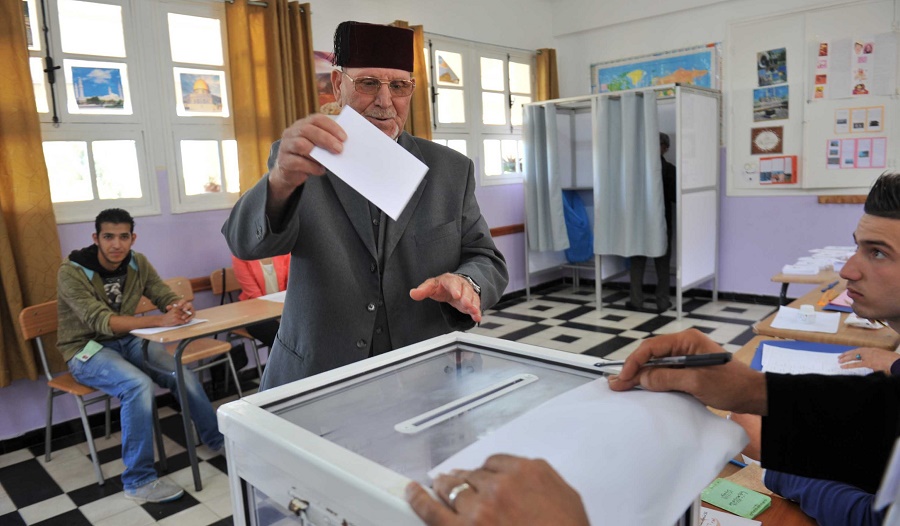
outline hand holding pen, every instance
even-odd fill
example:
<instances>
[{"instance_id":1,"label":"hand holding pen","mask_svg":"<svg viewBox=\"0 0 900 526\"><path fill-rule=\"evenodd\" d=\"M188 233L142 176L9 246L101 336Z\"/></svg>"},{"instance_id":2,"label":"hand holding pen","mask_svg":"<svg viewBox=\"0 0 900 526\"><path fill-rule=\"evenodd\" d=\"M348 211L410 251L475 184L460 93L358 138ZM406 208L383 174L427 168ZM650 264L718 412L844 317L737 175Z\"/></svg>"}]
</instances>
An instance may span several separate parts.
<instances>
[{"instance_id":1,"label":"hand holding pen","mask_svg":"<svg viewBox=\"0 0 900 526\"><path fill-rule=\"evenodd\" d=\"M697 367L687 366L689 356L692 363L703 355L720 354L725 350L698 330L690 329L677 333L647 339L626 359L620 373L609 378L610 388L615 391L624 391L639 385L648 391L678 391L692 395L705 404L719 409L745 413L766 414L767 406L765 375L751 369L745 364L732 360L726 360L721 365ZM647 367L651 361L668 357L685 357L679 368L653 366ZM713 360L722 360L721 356Z\"/></svg>"},{"instance_id":2,"label":"hand holding pen","mask_svg":"<svg viewBox=\"0 0 900 526\"><path fill-rule=\"evenodd\" d=\"M171 305L166 314L174 316L175 325L179 325L187 323L194 317L194 309L192 302L181 299Z\"/></svg>"}]
</instances>

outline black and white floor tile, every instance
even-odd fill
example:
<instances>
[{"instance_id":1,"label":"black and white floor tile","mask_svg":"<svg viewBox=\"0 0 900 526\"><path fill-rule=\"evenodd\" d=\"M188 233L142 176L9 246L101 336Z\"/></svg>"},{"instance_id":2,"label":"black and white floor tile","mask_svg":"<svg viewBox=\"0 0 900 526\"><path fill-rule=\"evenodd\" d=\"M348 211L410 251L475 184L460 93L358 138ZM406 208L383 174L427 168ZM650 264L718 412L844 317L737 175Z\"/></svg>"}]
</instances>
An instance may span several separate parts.
<instances>
[{"instance_id":1,"label":"black and white floor tile","mask_svg":"<svg viewBox=\"0 0 900 526\"><path fill-rule=\"evenodd\" d=\"M119 476L123 470L119 434L114 432L108 440L100 434L96 442L107 483L101 487L95 481L87 445L79 433L55 440L52 461L44 462L42 433L35 433L34 445L0 455L0 526L142 526L153 524L180 526L232 525L232 511L225 458L199 447L203 491L194 491L180 415L171 408L163 407L160 411L169 466L167 477L186 490L186 496L173 503L140 505L124 498ZM540 290L529 302L523 297L505 301L487 312L476 333L565 351L615 359L625 358L647 337L695 327L733 353L753 337L751 326L774 311L775 306L685 298L683 319L677 321L674 309L660 314L634 311L626 308L627 290L604 290L602 310L597 311L593 287L574 289L571 285L561 284ZM215 406L233 400L232 396L216 400ZM243 387L253 393L254 383Z\"/></svg>"}]
</instances>

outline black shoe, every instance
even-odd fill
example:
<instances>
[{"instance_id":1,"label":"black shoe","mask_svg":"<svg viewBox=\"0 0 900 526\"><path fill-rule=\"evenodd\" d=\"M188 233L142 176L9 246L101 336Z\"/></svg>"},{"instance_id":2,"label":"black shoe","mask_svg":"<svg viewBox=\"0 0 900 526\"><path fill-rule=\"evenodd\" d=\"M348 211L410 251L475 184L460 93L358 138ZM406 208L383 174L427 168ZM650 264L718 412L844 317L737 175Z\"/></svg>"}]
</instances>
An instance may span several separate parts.
<instances>
[{"instance_id":1,"label":"black shoe","mask_svg":"<svg viewBox=\"0 0 900 526\"><path fill-rule=\"evenodd\" d=\"M663 302L659 302L658 300L656 304L656 308L655 313L659 314L663 313L669 310L672 306L670 301L666 300Z\"/></svg>"},{"instance_id":2,"label":"black shoe","mask_svg":"<svg viewBox=\"0 0 900 526\"><path fill-rule=\"evenodd\" d=\"M639 306L634 305L631 301L626 301L625 305L626 309L627 309L640 312L646 312L645 307L644 309L643 305Z\"/></svg>"}]
</instances>

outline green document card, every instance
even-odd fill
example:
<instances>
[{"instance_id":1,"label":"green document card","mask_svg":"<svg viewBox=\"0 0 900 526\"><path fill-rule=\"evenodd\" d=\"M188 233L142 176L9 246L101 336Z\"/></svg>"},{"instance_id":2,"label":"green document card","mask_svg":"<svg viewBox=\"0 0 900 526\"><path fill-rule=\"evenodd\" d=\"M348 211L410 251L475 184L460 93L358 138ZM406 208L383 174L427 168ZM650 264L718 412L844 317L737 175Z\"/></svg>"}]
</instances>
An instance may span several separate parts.
<instances>
[{"instance_id":1,"label":"green document card","mask_svg":"<svg viewBox=\"0 0 900 526\"><path fill-rule=\"evenodd\" d=\"M103 346L95 341L91 339L80 352L76 356L79 360L83 362L87 362L93 355L103 348Z\"/></svg>"},{"instance_id":2,"label":"green document card","mask_svg":"<svg viewBox=\"0 0 900 526\"><path fill-rule=\"evenodd\" d=\"M770 497L744 487L723 478L718 478L702 491L701 496L702 501L718 507L745 518L752 519L767 509L771 503Z\"/></svg>"}]
</instances>

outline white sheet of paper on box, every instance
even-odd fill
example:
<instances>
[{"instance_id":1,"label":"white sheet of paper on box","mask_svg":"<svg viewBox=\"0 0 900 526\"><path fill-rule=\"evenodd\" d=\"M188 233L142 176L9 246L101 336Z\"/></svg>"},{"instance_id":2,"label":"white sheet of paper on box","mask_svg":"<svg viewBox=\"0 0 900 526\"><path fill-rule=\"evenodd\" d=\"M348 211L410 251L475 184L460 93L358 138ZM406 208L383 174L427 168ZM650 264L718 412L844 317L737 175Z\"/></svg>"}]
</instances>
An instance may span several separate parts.
<instances>
[{"instance_id":1,"label":"white sheet of paper on box","mask_svg":"<svg viewBox=\"0 0 900 526\"><path fill-rule=\"evenodd\" d=\"M344 106L341 113L335 120L343 128L347 135L343 150L340 154L334 154L315 146L309 155L316 160L396 221L404 209L428 170L426 165L348 106Z\"/></svg>"},{"instance_id":2,"label":"white sheet of paper on box","mask_svg":"<svg viewBox=\"0 0 900 526\"><path fill-rule=\"evenodd\" d=\"M566 392L529 411L467 447L429 471L431 478L455 468L473 469L481 465L493 453L504 453L547 460L581 495L591 524L633 525L661 525L674 523L732 456L743 448L747 440L746 434L734 423L714 415L695 399L681 393L656 393L639 390L617 393L611 391L604 377Z\"/></svg>"}]
</instances>

